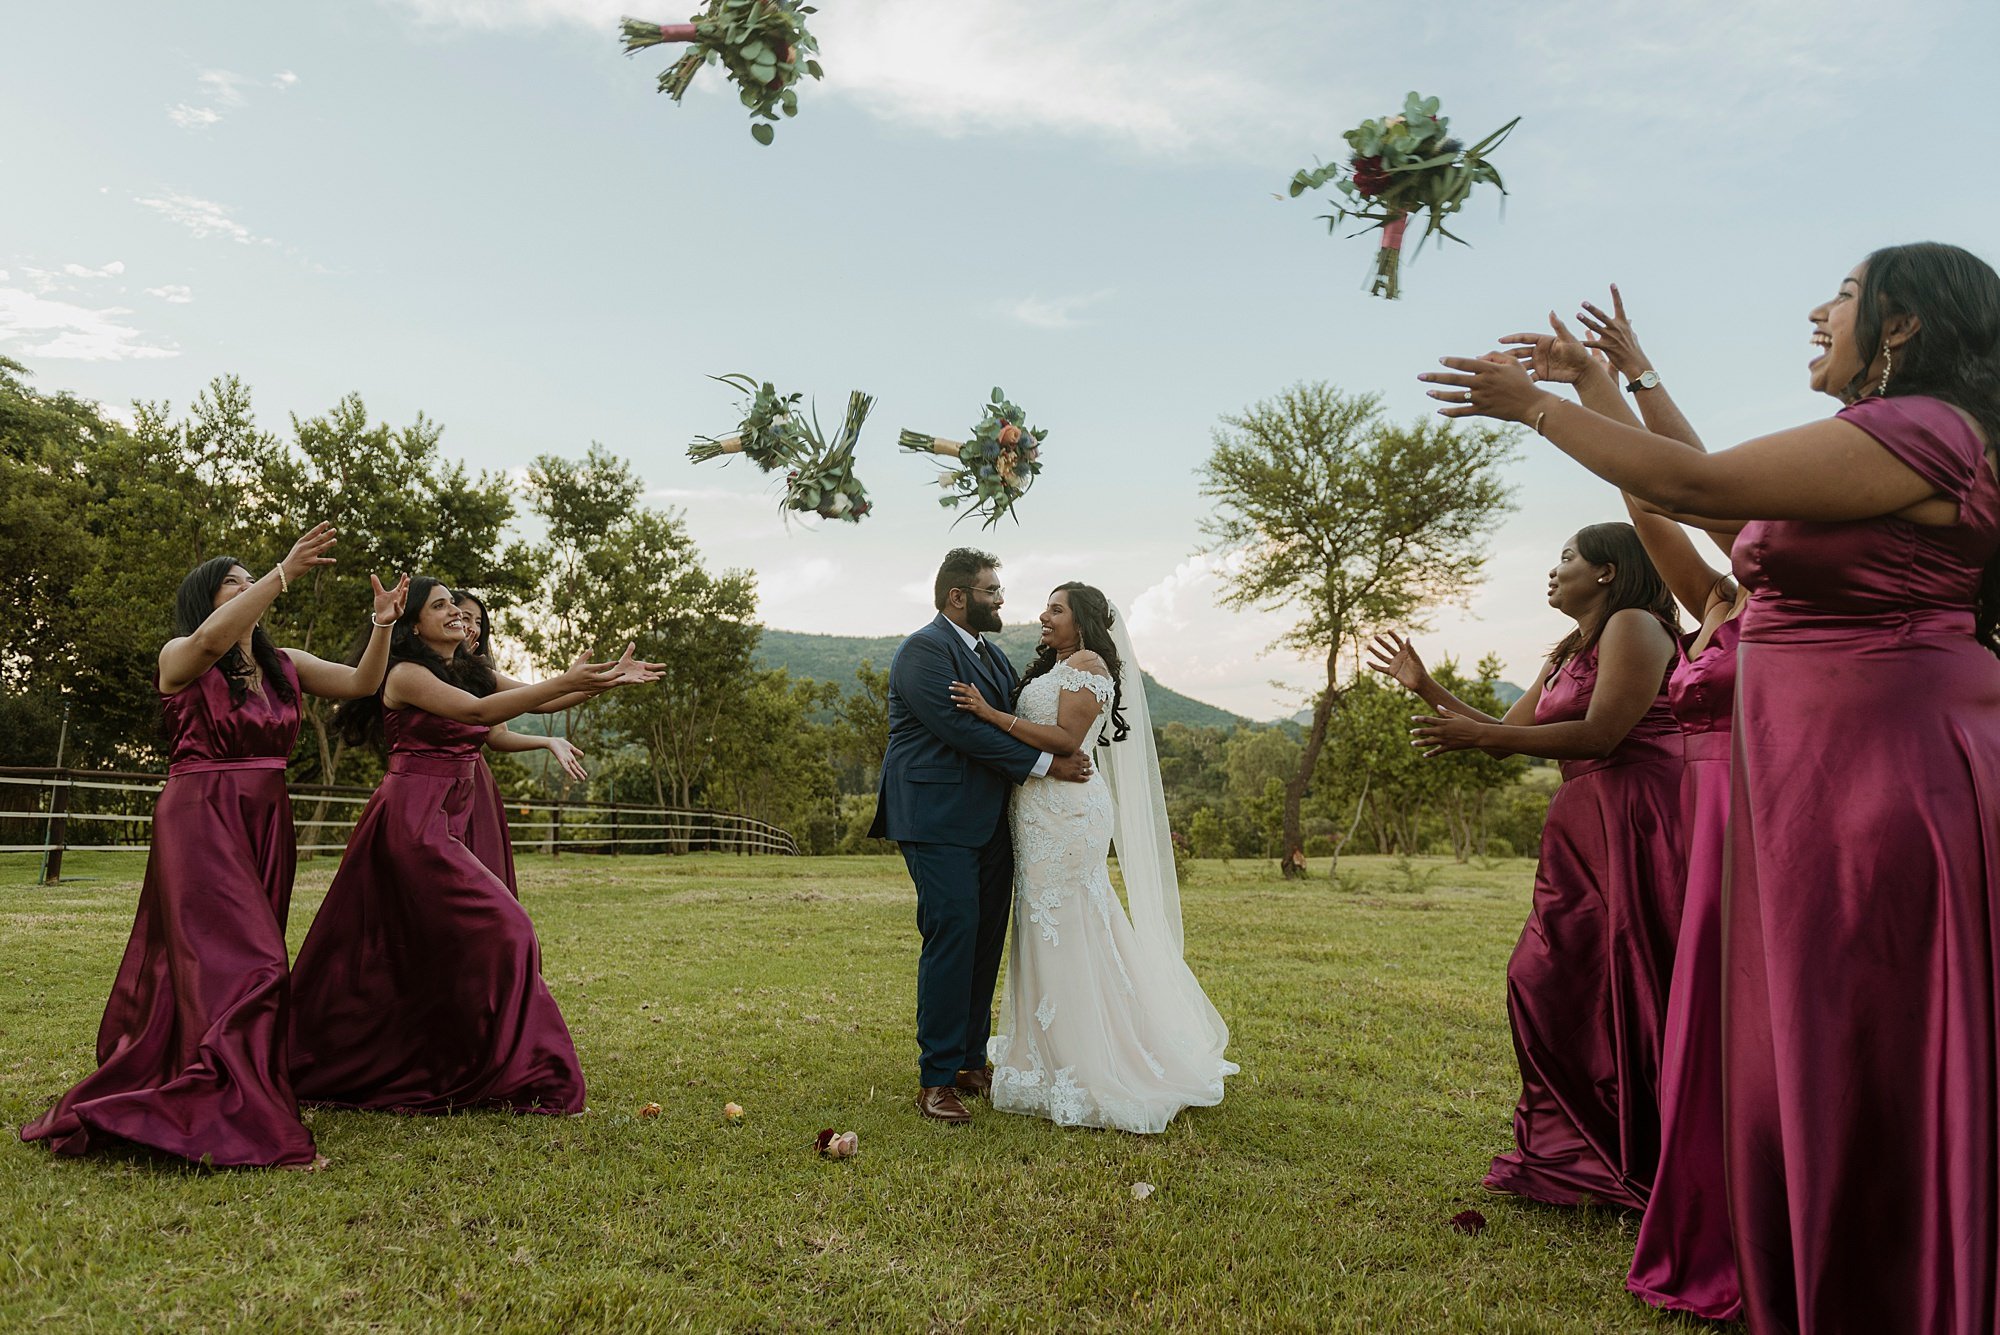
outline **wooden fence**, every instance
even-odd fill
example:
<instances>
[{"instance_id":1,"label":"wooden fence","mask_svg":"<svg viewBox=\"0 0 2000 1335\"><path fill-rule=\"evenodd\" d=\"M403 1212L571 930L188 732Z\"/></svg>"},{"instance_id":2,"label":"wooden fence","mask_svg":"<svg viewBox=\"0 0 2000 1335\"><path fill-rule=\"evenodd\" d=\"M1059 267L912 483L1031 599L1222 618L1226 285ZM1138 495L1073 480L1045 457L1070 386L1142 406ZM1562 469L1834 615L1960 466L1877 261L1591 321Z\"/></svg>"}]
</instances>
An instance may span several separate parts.
<instances>
[{"instance_id":1,"label":"wooden fence","mask_svg":"<svg viewBox=\"0 0 2000 1335\"><path fill-rule=\"evenodd\" d=\"M65 851L149 851L154 802L167 777L159 774L0 766L0 853L38 853L44 856L44 880L58 880ZM616 803L532 800L508 802L507 813L515 849L597 854L719 852L797 856L800 850L793 836L779 827L740 814ZM299 852L304 855L339 853L373 789L349 786L294 784L291 789Z\"/></svg>"}]
</instances>

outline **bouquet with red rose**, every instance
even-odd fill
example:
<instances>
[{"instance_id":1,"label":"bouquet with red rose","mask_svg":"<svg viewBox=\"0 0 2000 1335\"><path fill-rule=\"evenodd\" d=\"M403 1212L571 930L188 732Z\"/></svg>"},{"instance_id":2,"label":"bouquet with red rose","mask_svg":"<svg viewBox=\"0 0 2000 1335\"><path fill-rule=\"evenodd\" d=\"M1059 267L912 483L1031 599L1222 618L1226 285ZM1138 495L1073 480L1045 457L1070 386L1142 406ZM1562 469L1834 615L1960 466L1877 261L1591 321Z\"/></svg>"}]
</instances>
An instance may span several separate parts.
<instances>
[{"instance_id":1,"label":"bouquet with red rose","mask_svg":"<svg viewBox=\"0 0 2000 1335\"><path fill-rule=\"evenodd\" d=\"M973 514L983 514L983 527L993 527L1025 493L1041 470L1039 450L1047 429L1027 427L1024 411L1007 399L1003 389L995 387L969 440L959 441L904 429L898 443L911 452L948 457L958 463L939 474L939 485L951 492L939 504L952 509L970 500L972 506L960 520Z\"/></svg>"},{"instance_id":2,"label":"bouquet with red rose","mask_svg":"<svg viewBox=\"0 0 2000 1335\"><path fill-rule=\"evenodd\" d=\"M805 27L804 16L815 12L814 7L789 0L710 0L705 10L686 23L662 24L627 18L620 25L627 55L663 43L689 42L692 47L659 77L659 88L678 103L703 65L719 61L739 88L739 99L753 115L752 135L767 146L774 138L773 121L797 115L796 83L802 73L820 80L822 67L810 55L818 53L818 44Z\"/></svg>"},{"instance_id":3,"label":"bouquet with red rose","mask_svg":"<svg viewBox=\"0 0 2000 1335\"><path fill-rule=\"evenodd\" d=\"M824 518L858 522L873 509L854 470L853 457L862 425L872 407L872 397L860 391L852 391L842 428L830 442L823 435L815 413L809 422L800 417L793 428L800 450L788 475L782 509L804 513L815 513Z\"/></svg>"},{"instance_id":4,"label":"bouquet with red rose","mask_svg":"<svg viewBox=\"0 0 2000 1335\"><path fill-rule=\"evenodd\" d=\"M1444 226L1444 219L1462 208L1475 186L1490 183L1506 194L1504 183L1486 156L1518 125L1518 117L1468 148L1447 133L1448 120L1439 114L1439 99L1408 93L1402 114L1366 121L1343 136L1352 151L1348 161L1296 172L1288 190L1293 197L1332 182L1344 198L1331 201L1334 212L1326 216L1330 233L1349 219L1365 221L1383 233L1370 293L1392 299L1399 298L1399 266L1405 230L1411 214L1425 212L1429 215L1419 246L1433 234L1468 245Z\"/></svg>"},{"instance_id":5,"label":"bouquet with red rose","mask_svg":"<svg viewBox=\"0 0 2000 1335\"><path fill-rule=\"evenodd\" d=\"M780 395L769 381L761 384L741 373L709 378L742 391L748 398L744 416L735 432L722 438L702 436L688 446L688 455L695 463L740 453L766 473L793 460L800 450L795 424L801 394Z\"/></svg>"}]
</instances>

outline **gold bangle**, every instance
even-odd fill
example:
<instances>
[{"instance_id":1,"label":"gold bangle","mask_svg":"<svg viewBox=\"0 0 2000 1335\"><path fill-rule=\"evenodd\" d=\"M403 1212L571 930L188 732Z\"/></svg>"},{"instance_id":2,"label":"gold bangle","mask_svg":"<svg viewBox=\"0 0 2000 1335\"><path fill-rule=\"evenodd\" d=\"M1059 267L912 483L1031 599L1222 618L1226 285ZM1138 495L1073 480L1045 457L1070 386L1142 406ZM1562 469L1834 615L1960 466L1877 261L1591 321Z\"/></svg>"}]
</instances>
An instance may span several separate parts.
<instances>
[{"instance_id":1,"label":"gold bangle","mask_svg":"<svg viewBox=\"0 0 2000 1335\"><path fill-rule=\"evenodd\" d=\"M1015 727L1020 720L1018 715L1014 715L1011 719L1009 724L1005 731L1008 735L1012 735Z\"/></svg>"},{"instance_id":2,"label":"gold bangle","mask_svg":"<svg viewBox=\"0 0 2000 1335\"><path fill-rule=\"evenodd\" d=\"M1544 436L1542 429L1542 423L1547 414L1548 410L1544 409L1537 413L1533 423L1533 428L1538 436Z\"/></svg>"},{"instance_id":3,"label":"gold bangle","mask_svg":"<svg viewBox=\"0 0 2000 1335\"><path fill-rule=\"evenodd\" d=\"M280 581L281 589L281 594L289 592L289 583L284 571L281 563L273 568Z\"/></svg>"}]
</instances>

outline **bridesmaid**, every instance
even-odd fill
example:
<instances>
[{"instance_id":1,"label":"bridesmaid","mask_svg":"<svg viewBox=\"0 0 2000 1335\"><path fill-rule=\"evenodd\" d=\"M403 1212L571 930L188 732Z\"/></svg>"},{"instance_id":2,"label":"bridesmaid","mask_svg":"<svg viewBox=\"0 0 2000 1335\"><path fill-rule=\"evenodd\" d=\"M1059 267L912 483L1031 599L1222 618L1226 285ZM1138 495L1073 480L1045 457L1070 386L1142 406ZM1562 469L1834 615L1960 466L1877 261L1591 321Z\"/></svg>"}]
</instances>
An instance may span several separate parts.
<instances>
[{"instance_id":1,"label":"bridesmaid","mask_svg":"<svg viewBox=\"0 0 2000 1335\"><path fill-rule=\"evenodd\" d=\"M182 580L175 603L175 636L159 651L157 679L171 764L155 808L151 848L134 926L97 1035L98 1068L19 1134L67 1155L122 1142L218 1166L314 1167L320 1164L288 1079L285 1028L288 978L285 929L295 863L295 839L284 771L300 727L299 691L340 699L370 695L386 671L389 626L401 608L407 582L387 591L374 580L376 630L357 666L330 663L296 649L278 649L261 626L261 617L292 581L331 562L334 529L322 522L303 535L280 564L258 579L231 556L207 560Z\"/></svg>"},{"instance_id":2,"label":"bridesmaid","mask_svg":"<svg viewBox=\"0 0 2000 1335\"><path fill-rule=\"evenodd\" d=\"M504 798L482 753L474 777L475 791L464 838L465 845L518 897L518 885ZM581 751L563 738L513 733L504 723L496 725L485 739L484 750L511 753L524 753L539 750L549 751L569 776L579 781L587 780L587 772L581 764ZM464 646L462 653L490 664L490 619L484 600L470 591L458 590L455 601L463 620ZM531 712L554 712L546 704Z\"/></svg>"},{"instance_id":3,"label":"bridesmaid","mask_svg":"<svg viewBox=\"0 0 2000 1335\"><path fill-rule=\"evenodd\" d=\"M593 695L627 680L621 663L581 663L545 682L497 690L490 666L463 654L463 618L447 587L430 577L418 577L391 635L389 671L379 699L353 700L335 716L349 741L387 744L388 771L351 833L344 858L295 962L291 1074L301 1100L349 1107L432 1114L479 1106L571 1114L583 1108L584 1084L569 1031L540 974L539 946L531 922L500 877L464 843L477 788L478 749L492 726L559 697Z\"/></svg>"},{"instance_id":4,"label":"bridesmaid","mask_svg":"<svg viewBox=\"0 0 2000 1335\"><path fill-rule=\"evenodd\" d=\"M1493 1160L1485 1186L1559 1206L1595 1202L1637 1210L1645 1205L1657 1161L1660 1046L1686 872L1679 813L1683 746L1664 691L1675 655L1676 622L1672 599L1628 523L1586 526L1567 543L1550 578L1549 603L1577 623L1555 649L1532 689L1499 720L1467 706L1430 677L1409 642L1390 634L1371 645L1372 666L1414 691L1438 712L1411 730L1427 756L1470 747L1558 760L1564 778L1547 812L1530 916L1508 966L1508 1010L1524 1086L1514 1118L1516 1150Z\"/></svg>"},{"instance_id":5,"label":"bridesmaid","mask_svg":"<svg viewBox=\"0 0 2000 1335\"><path fill-rule=\"evenodd\" d=\"M2000 1324L2000 971L1994 924L2000 880L2000 493L1993 450L2000 433L2000 274L1962 248L1926 243L1877 250L1812 314L1811 385L1846 405L1834 416L1708 456L1558 402L1511 365L1452 358L1429 376L1452 413L1527 422L1600 477L1669 512L1750 520L1736 543L1736 572L1752 592L1741 635L1725 934L1727 1177L1746 1312L1754 1331L1984 1333Z\"/></svg>"},{"instance_id":6,"label":"bridesmaid","mask_svg":"<svg viewBox=\"0 0 2000 1335\"><path fill-rule=\"evenodd\" d=\"M1682 638L1668 696L1686 748L1681 815L1688 856L1687 884L1667 1008L1662 1060L1659 1164L1626 1283L1631 1292L1653 1305L1724 1321L1741 1315L1741 1302L1724 1179L1722 968L1721 963L1725 837L1730 803L1730 755L1738 638L1747 592L1704 560L1682 526L1627 494L1624 499L1640 539L1678 601L1696 621L1697 629ZM1596 337L1585 345L1552 315L1553 334L1517 334L1504 338L1539 382L1573 384L1583 405L1613 421L1639 426L1611 372L1621 375L1649 430L1698 450L1704 448L1638 345L1616 286L1609 315L1587 302L1580 318ZM1732 548L1741 523L1708 520L1707 534L1726 555Z\"/></svg>"}]
</instances>

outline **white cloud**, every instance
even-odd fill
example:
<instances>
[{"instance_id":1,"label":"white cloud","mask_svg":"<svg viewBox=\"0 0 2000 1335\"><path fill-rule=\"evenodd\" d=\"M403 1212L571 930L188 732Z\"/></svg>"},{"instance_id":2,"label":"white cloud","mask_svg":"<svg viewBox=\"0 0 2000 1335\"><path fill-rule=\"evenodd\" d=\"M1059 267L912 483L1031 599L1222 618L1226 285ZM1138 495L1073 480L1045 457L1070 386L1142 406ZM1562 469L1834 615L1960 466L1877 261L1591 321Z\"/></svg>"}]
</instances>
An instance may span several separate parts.
<instances>
[{"instance_id":1,"label":"white cloud","mask_svg":"<svg viewBox=\"0 0 2000 1335\"><path fill-rule=\"evenodd\" d=\"M1269 651L1269 646L1290 624L1281 614L1224 609L1216 601L1230 572L1241 567L1248 557L1235 553L1223 557L1195 553L1135 598L1126 613L1135 648L1146 671L1178 691L1253 718L1266 719L1289 715L1299 707L1321 669L1290 653Z\"/></svg>"},{"instance_id":2,"label":"white cloud","mask_svg":"<svg viewBox=\"0 0 2000 1335\"><path fill-rule=\"evenodd\" d=\"M125 272L125 265L120 261L113 260L99 269L92 269L74 263L63 265L63 272L71 277L83 279L95 279L115 276Z\"/></svg>"},{"instance_id":3,"label":"white cloud","mask_svg":"<svg viewBox=\"0 0 2000 1335\"><path fill-rule=\"evenodd\" d=\"M297 84L300 77L294 72L288 69L277 72L271 82L272 86L281 89L287 89Z\"/></svg>"},{"instance_id":4,"label":"white cloud","mask_svg":"<svg viewBox=\"0 0 2000 1335\"><path fill-rule=\"evenodd\" d=\"M169 119L176 125L184 129L201 129L215 124L221 120L221 113L211 108L194 106L187 103L176 103L168 108Z\"/></svg>"},{"instance_id":5,"label":"white cloud","mask_svg":"<svg viewBox=\"0 0 2000 1335\"><path fill-rule=\"evenodd\" d=\"M0 344L10 345L10 350L23 356L92 361L117 361L178 356L178 350L146 342L144 334L121 319L133 313L124 307L90 308L45 297L16 288L0 288Z\"/></svg>"},{"instance_id":6,"label":"white cloud","mask_svg":"<svg viewBox=\"0 0 2000 1335\"><path fill-rule=\"evenodd\" d=\"M224 70L213 69L203 71L197 78L203 94L219 106L236 108L247 105L248 99L243 90L248 87L255 87L258 81L251 77Z\"/></svg>"},{"instance_id":7,"label":"white cloud","mask_svg":"<svg viewBox=\"0 0 2000 1335\"><path fill-rule=\"evenodd\" d=\"M243 245L259 239L246 226L230 218L224 205L175 191L170 191L157 198L134 197L136 203L159 214L163 218L185 228L198 239L221 235Z\"/></svg>"},{"instance_id":8,"label":"white cloud","mask_svg":"<svg viewBox=\"0 0 2000 1335\"><path fill-rule=\"evenodd\" d=\"M1019 322L1035 328L1053 329L1070 328L1082 323L1077 317L1079 312L1103 300L1111 294L1107 289L1091 293L1048 299L1035 295L1000 303L1002 313Z\"/></svg>"},{"instance_id":9,"label":"white cloud","mask_svg":"<svg viewBox=\"0 0 2000 1335\"><path fill-rule=\"evenodd\" d=\"M179 284L168 284L160 287L146 289L147 293L170 304L187 304L193 300L190 286Z\"/></svg>"}]
</instances>

